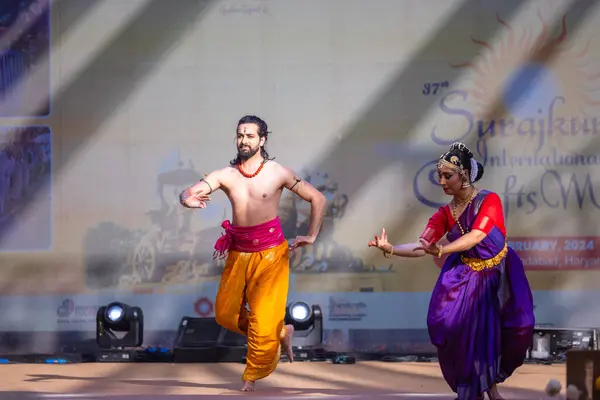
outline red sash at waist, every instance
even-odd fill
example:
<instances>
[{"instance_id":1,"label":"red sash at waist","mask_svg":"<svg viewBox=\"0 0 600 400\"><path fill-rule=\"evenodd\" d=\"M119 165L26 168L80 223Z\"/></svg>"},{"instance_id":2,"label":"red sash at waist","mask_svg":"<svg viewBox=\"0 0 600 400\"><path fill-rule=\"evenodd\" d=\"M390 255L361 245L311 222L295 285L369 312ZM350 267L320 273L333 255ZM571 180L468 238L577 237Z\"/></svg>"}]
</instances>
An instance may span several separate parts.
<instances>
[{"instance_id":1,"label":"red sash at waist","mask_svg":"<svg viewBox=\"0 0 600 400\"><path fill-rule=\"evenodd\" d=\"M286 240L284 236L279 218L277 216L275 219L255 226L239 226L231 225L229 220L224 220L221 226L226 230L223 234L216 242L215 247L214 258L225 258L229 250L233 250L241 252L260 252L278 246Z\"/></svg>"}]
</instances>

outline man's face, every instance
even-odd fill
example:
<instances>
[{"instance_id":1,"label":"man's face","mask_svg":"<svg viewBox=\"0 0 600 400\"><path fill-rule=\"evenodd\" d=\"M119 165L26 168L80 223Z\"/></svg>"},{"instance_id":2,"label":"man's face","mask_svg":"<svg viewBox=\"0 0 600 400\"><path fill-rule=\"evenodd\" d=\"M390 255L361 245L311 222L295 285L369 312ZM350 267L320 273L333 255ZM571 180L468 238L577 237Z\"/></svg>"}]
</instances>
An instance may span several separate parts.
<instances>
[{"instance_id":1,"label":"man's face","mask_svg":"<svg viewBox=\"0 0 600 400\"><path fill-rule=\"evenodd\" d=\"M259 127L255 124L249 123L251 124L242 124L238 126L237 131L237 142L238 153L241 158L246 160L250 158L260 150L260 148L264 143L264 138L259 137L258 133Z\"/></svg>"}]
</instances>

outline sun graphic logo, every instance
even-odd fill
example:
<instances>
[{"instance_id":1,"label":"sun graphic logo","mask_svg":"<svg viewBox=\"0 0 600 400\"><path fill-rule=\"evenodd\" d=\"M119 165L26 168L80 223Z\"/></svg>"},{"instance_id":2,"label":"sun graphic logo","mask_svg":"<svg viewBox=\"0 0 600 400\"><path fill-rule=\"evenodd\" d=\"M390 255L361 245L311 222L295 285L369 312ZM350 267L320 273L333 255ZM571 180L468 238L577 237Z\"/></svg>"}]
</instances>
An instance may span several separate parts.
<instances>
[{"instance_id":1,"label":"sun graphic logo","mask_svg":"<svg viewBox=\"0 0 600 400\"><path fill-rule=\"evenodd\" d=\"M578 36L570 32L567 15L560 15L556 28L548 23L541 10L534 10L518 18L527 22L518 24L504 20L499 13L481 14L482 24L488 24L487 20L493 20L500 28L493 40L485 41L473 34L466 45L479 48L481 52L472 60L448 60L449 68L462 72L440 96L430 130L430 137L434 144L445 147L456 141L467 143L486 170L483 184L502 196L506 216L516 211L528 215L537 210L562 209L571 213L577 210L600 209L600 196L594 192L598 176L594 174L600 164L600 63L600 49L585 32L584 27L578 25ZM416 172L413 181L413 192L419 202L435 209L448 202L435 179L437 158L424 163ZM598 21L590 21L591 31ZM552 12L550 6L543 11Z\"/></svg>"},{"instance_id":2,"label":"sun graphic logo","mask_svg":"<svg viewBox=\"0 0 600 400\"><path fill-rule=\"evenodd\" d=\"M569 36L566 14L562 16L558 32L552 32L540 10L527 26L514 27L496 14L496 21L501 27L498 41L490 43L471 36L471 43L482 48L481 53L472 62L450 63L451 67L463 70L465 80L441 99L440 108L443 113L454 118L461 117L459 133L455 130L441 130L442 124L438 124L432 131L432 138L436 143L446 145L452 141L473 139L470 134L477 133L477 150L481 157L494 166L509 166L506 151L523 155L533 151L546 159L533 160L519 159L513 167L540 165L567 165L571 162L564 157L578 155L587 146L600 129L599 119L594 116L600 104L600 72L590 70L590 40L584 42L579 38ZM499 140L511 146L502 150L504 154L491 155L487 145L491 140Z\"/></svg>"}]
</instances>

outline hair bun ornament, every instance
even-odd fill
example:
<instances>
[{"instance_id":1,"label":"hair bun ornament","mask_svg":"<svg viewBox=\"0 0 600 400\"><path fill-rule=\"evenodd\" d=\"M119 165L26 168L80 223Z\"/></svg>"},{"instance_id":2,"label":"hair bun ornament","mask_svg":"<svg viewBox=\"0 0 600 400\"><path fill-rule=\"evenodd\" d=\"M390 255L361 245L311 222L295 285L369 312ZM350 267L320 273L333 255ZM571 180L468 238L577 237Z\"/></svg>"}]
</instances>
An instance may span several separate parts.
<instances>
[{"instance_id":1,"label":"hair bun ornament","mask_svg":"<svg viewBox=\"0 0 600 400\"><path fill-rule=\"evenodd\" d=\"M473 154L471 150L463 143L459 142L454 142L450 147L450 151L455 150L461 151L462 152L466 154L469 158L473 158Z\"/></svg>"},{"instance_id":2,"label":"hair bun ornament","mask_svg":"<svg viewBox=\"0 0 600 400\"><path fill-rule=\"evenodd\" d=\"M470 174L470 178L471 182L473 182L477 179L478 171L478 163L472 156L470 160L471 165Z\"/></svg>"}]
</instances>

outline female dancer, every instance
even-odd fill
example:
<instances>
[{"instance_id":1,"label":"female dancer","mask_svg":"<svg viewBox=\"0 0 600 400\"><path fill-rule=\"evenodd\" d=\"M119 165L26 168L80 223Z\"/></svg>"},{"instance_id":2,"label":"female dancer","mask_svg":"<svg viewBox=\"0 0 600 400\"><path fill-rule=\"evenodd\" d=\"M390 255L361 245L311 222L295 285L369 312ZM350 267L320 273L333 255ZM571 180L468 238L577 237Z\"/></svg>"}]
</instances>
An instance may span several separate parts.
<instances>
[{"instance_id":1,"label":"female dancer","mask_svg":"<svg viewBox=\"0 0 600 400\"><path fill-rule=\"evenodd\" d=\"M491 400L501 399L496 384L504 381L522 364L533 339L534 318L532 293L520 258L506 243L506 232L502 205L498 194L485 190L478 190L472 185L483 176L483 166L473 158L473 154L463 143L454 143L447 152L441 156L437 167L439 180L445 194L453 196L451 202L437 211L432 217L417 243L393 246L388 242L385 230L367 245L383 250L385 256L421 257L428 253L438 257L449 254L432 294L427 317L428 329L431 341L438 349L439 362L444 378L460 400L482 399L485 392ZM438 242L446 233L450 243L442 247Z\"/></svg>"}]
</instances>

